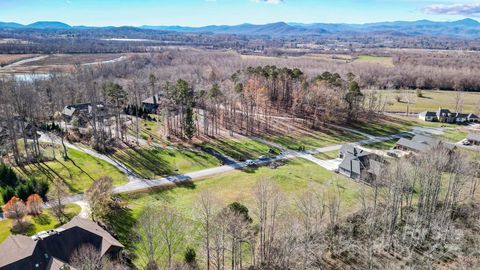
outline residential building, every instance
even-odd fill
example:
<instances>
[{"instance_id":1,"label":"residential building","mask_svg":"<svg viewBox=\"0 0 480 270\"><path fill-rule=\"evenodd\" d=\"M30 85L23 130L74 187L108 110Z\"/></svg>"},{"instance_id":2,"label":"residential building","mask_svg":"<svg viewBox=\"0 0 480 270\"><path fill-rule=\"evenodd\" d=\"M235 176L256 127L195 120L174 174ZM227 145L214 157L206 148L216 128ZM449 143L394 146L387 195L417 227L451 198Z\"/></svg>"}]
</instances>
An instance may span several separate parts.
<instances>
[{"instance_id":1,"label":"residential building","mask_svg":"<svg viewBox=\"0 0 480 270\"><path fill-rule=\"evenodd\" d=\"M480 133L469 133L467 139L472 145L480 145Z\"/></svg>"},{"instance_id":2,"label":"residential building","mask_svg":"<svg viewBox=\"0 0 480 270\"><path fill-rule=\"evenodd\" d=\"M59 228L45 232L40 233L31 237L20 235L9 236L0 246L0 270L46 270L73 269L68 264L74 252L84 245L90 245L97 249L101 257L107 256L112 257L116 257L124 246L108 233L93 221L75 217L68 223Z\"/></svg>"},{"instance_id":3,"label":"residential building","mask_svg":"<svg viewBox=\"0 0 480 270\"><path fill-rule=\"evenodd\" d=\"M85 125L89 120L92 116L95 105L92 105L92 103L82 103L80 104L73 104L65 106L62 113L65 121L70 122L75 116L79 121L81 126ZM108 109L103 102L97 102L96 105L96 111L97 117L108 117Z\"/></svg>"},{"instance_id":4,"label":"residential building","mask_svg":"<svg viewBox=\"0 0 480 270\"><path fill-rule=\"evenodd\" d=\"M479 117L472 113L468 114L461 113L457 112L451 112L450 110L441 108L437 111L426 111L419 114L419 119L430 122L435 122L463 124L465 123L480 122Z\"/></svg>"},{"instance_id":5,"label":"residential building","mask_svg":"<svg viewBox=\"0 0 480 270\"><path fill-rule=\"evenodd\" d=\"M416 153L423 152L427 151L432 148L441 145L445 147L450 150L455 150L455 145L450 143L444 142L440 140L428 136L420 135L415 135L412 139L400 138L396 144L395 149Z\"/></svg>"},{"instance_id":6,"label":"residential building","mask_svg":"<svg viewBox=\"0 0 480 270\"><path fill-rule=\"evenodd\" d=\"M144 100L142 102L143 107L146 112L151 113L155 113L158 109L159 108L161 99L165 96L164 95L163 93L159 93Z\"/></svg>"},{"instance_id":7,"label":"residential building","mask_svg":"<svg viewBox=\"0 0 480 270\"><path fill-rule=\"evenodd\" d=\"M341 148L339 157L343 159L339 167L338 172L350 178L357 180L370 181L380 175L385 163L382 158L374 154L358 148L353 145L345 145Z\"/></svg>"}]
</instances>

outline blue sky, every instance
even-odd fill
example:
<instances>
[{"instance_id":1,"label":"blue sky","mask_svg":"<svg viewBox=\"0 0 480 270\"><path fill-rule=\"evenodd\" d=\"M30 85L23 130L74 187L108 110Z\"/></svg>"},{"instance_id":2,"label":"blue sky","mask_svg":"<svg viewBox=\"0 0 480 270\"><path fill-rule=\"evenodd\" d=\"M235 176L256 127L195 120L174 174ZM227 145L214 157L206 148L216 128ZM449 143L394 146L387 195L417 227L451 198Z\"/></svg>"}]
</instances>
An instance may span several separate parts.
<instances>
[{"instance_id":1,"label":"blue sky","mask_svg":"<svg viewBox=\"0 0 480 270\"><path fill-rule=\"evenodd\" d=\"M139 26L144 25L173 25L198 26L216 24L226 24L230 25L248 22L260 24L280 21L309 23L316 22L343 23L358 23L387 21L428 19L440 21L447 21L470 17L476 19L480 16L480 0L453 1L441 0L289 0L135 0L0 0L0 21L12 21L26 24L42 20L61 21L73 25L105 26L110 25L116 26L127 25Z\"/></svg>"}]
</instances>

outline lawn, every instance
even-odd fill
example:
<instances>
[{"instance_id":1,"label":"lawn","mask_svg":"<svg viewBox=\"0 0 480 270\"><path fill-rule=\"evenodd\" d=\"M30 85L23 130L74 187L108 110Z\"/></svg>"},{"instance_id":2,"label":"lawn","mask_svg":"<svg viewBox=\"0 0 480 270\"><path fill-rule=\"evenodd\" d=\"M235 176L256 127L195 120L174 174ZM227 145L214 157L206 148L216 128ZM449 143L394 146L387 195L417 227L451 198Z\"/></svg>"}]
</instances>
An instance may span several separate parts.
<instances>
[{"instance_id":1,"label":"lawn","mask_svg":"<svg viewBox=\"0 0 480 270\"><path fill-rule=\"evenodd\" d=\"M202 152L196 152L184 150L173 150L154 147L133 147L131 148L121 149L116 151L112 157L128 167L131 170L141 177L152 179L174 174L180 174L214 167L220 165L220 161L212 155Z\"/></svg>"},{"instance_id":2,"label":"lawn","mask_svg":"<svg viewBox=\"0 0 480 270\"><path fill-rule=\"evenodd\" d=\"M128 201L131 211L131 219L135 220L139 215L144 205L150 202L157 202L161 204L168 204L174 207L188 220L192 227L190 233L186 233L187 239L179 250L183 250L187 246L195 247L198 255L200 247L198 247L198 230L193 213L196 206L196 201L200 193L208 189L220 199L220 203L225 206L233 202L240 202L249 208L252 215L255 204L253 193L256 185L261 179L269 179L278 186L285 196L282 202L287 212L294 211L295 198L303 192L314 187L325 194L338 191L342 199L341 210L343 214L350 213L359 207L358 201L359 193L365 186L326 170L315 164L303 159L293 159L274 170L267 167L262 167L245 171L239 170L222 174L182 187L154 192L153 193L124 196ZM131 234L132 229L121 226L124 236L120 235L120 239L127 239ZM134 222L129 221L130 226L133 226ZM138 264L142 259L134 261Z\"/></svg>"},{"instance_id":3,"label":"lawn","mask_svg":"<svg viewBox=\"0 0 480 270\"><path fill-rule=\"evenodd\" d=\"M363 145L363 147L378 150L388 150L393 148L398 141L400 139L394 139L390 140L379 142Z\"/></svg>"},{"instance_id":4,"label":"lawn","mask_svg":"<svg viewBox=\"0 0 480 270\"><path fill-rule=\"evenodd\" d=\"M286 132L281 135L274 135L266 136L266 139L290 149L294 150L298 150L302 147L305 147L306 150L338 144L342 144L348 142L354 142L366 139L364 136L354 133L335 128L327 127L322 127L318 130L311 130L307 133L298 134L291 132Z\"/></svg>"},{"instance_id":5,"label":"lawn","mask_svg":"<svg viewBox=\"0 0 480 270\"><path fill-rule=\"evenodd\" d=\"M161 135L161 123L156 121L150 121L142 119L140 119L139 128L139 134L141 139L147 140L151 138L153 142L161 143L165 143ZM128 127L128 134L134 137L136 136L136 121L135 117L132 116L133 120L133 124ZM150 116L153 118L157 118L157 116L153 115Z\"/></svg>"},{"instance_id":6,"label":"lawn","mask_svg":"<svg viewBox=\"0 0 480 270\"><path fill-rule=\"evenodd\" d=\"M457 128L458 129L450 129L446 130L443 134L438 136L441 139L452 142L456 143L461 141L467 138L468 134L468 132Z\"/></svg>"},{"instance_id":7,"label":"lawn","mask_svg":"<svg viewBox=\"0 0 480 270\"><path fill-rule=\"evenodd\" d=\"M52 214L49 209L45 209L43 214L37 217L28 216L24 219L30 224L27 230L26 235L30 236L42 231L44 231L56 228L61 225L58 221ZM10 230L13 224L13 221L9 219L0 220L0 243L4 241L8 236L12 234L11 230ZM66 207L66 213L68 220L79 214L81 210L79 206L75 204L68 204Z\"/></svg>"},{"instance_id":8,"label":"lawn","mask_svg":"<svg viewBox=\"0 0 480 270\"><path fill-rule=\"evenodd\" d=\"M73 149L69 149L68 152L69 159L65 162L59 153L56 154L56 159L57 160L38 164L32 164L21 167L16 167L16 170L23 176L48 180L52 180L56 177L58 177L66 183L72 193L81 193L88 189L95 180L104 176L110 176L113 180L113 184L116 186L124 184L128 181L127 177L115 167L107 162L91 156L83 152ZM44 150L48 153L50 151Z\"/></svg>"},{"instance_id":9,"label":"lawn","mask_svg":"<svg viewBox=\"0 0 480 270\"><path fill-rule=\"evenodd\" d=\"M416 90L380 90L381 94L386 97L388 103L386 106L386 111L402 112L406 112L407 105L405 101L407 95L409 98L411 103L409 108L410 112L421 112L429 110L434 111L438 110L440 107L452 110L455 110L456 98L457 93L453 91L433 90L423 90L422 93L423 97L417 97L415 91ZM480 103L480 92L463 92L463 113L479 113ZM398 96L402 100L399 103L396 98ZM369 91L368 89L363 91Z\"/></svg>"},{"instance_id":10,"label":"lawn","mask_svg":"<svg viewBox=\"0 0 480 270\"><path fill-rule=\"evenodd\" d=\"M417 126L426 127L458 127L457 125L435 122L429 122L423 121L417 118L412 117L392 116L380 116L373 119L369 119L361 122L350 124L350 127L368 134L376 136L384 136L396 134L404 132L408 132L412 131L412 128Z\"/></svg>"},{"instance_id":11,"label":"lawn","mask_svg":"<svg viewBox=\"0 0 480 270\"><path fill-rule=\"evenodd\" d=\"M278 149L254 140L247 138L240 139L234 139L216 140L212 140L198 144L195 146L202 148L210 149L222 155L230 157L236 160L256 159L263 155L278 155L281 151Z\"/></svg>"},{"instance_id":12,"label":"lawn","mask_svg":"<svg viewBox=\"0 0 480 270\"><path fill-rule=\"evenodd\" d=\"M339 156L340 151L338 150L334 151L322 153L319 153L314 155L315 157L320 159L323 160L329 160L338 158Z\"/></svg>"}]
</instances>

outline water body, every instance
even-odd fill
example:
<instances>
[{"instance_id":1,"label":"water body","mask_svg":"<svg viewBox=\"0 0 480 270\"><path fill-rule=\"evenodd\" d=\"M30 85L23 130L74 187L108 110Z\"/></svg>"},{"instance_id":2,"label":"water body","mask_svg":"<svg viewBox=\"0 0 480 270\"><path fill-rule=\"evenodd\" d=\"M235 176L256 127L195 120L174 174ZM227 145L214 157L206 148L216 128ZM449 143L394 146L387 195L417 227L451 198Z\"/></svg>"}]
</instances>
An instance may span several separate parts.
<instances>
[{"instance_id":1,"label":"water body","mask_svg":"<svg viewBox=\"0 0 480 270\"><path fill-rule=\"evenodd\" d=\"M50 74L48 73L3 73L5 74L0 73L0 78L12 78L17 81L30 82L36 81L39 80L45 80L50 78Z\"/></svg>"}]
</instances>

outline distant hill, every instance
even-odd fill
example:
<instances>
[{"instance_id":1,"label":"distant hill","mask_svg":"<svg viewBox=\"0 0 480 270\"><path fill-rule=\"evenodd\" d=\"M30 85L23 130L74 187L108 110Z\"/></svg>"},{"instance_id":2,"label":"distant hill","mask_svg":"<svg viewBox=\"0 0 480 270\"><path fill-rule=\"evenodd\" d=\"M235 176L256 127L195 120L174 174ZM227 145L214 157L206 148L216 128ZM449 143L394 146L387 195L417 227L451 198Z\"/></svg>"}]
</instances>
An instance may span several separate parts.
<instances>
[{"instance_id":1,"label":"distant hill","mask_svg":"<svg viewBox=\"0 0 480 270\"><path fill-rule=\"evenodd\" d=\"M385 22L361 24L346 24L314 23L310 24L281 22L259 25L254 24L226 25L214 25L199 27L169 26L149 26L147 25L139 27L105 27L71 26L62 22L48 21L37 22L29 25L22 25L17 23L5 22L0 22L0 28L13 28L58 29L56 30L69 29L137 29L186 33L232 34L244 35L255 36L253 35L264 36L279 37L290 36L341 35L362 34L392 36L432 36L437 37L441 36L472 39L476 38L480 38L480 23L472 19L465 19L451 22L438 22L426 20Z\"/></svg>"},{"instance_id":2,"label":"distant hill","mask_svg":"<svg viewBox=\"0 0 480 270\"><path fill-rule=\"evenodd\" d=\"M51 21L39 21L41 22L37 22L24 26L24 27L28 28L47 29L68 29L73 28L69 25L61 22Z\"/></svg>"}]
</instances>

